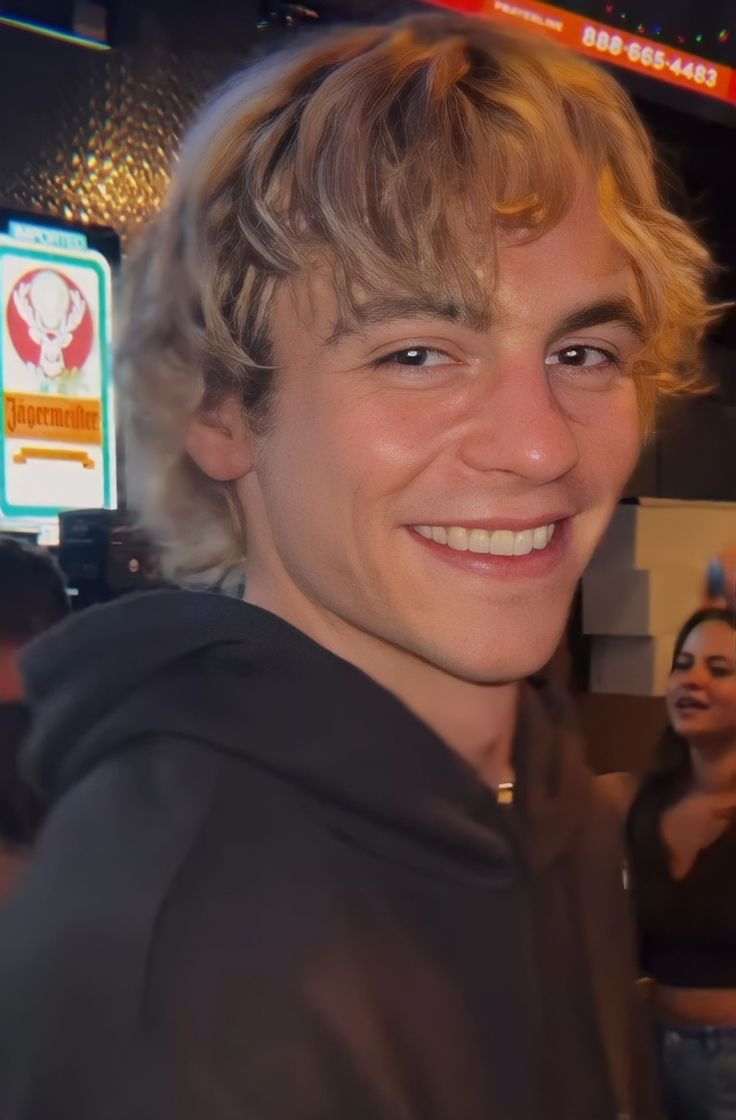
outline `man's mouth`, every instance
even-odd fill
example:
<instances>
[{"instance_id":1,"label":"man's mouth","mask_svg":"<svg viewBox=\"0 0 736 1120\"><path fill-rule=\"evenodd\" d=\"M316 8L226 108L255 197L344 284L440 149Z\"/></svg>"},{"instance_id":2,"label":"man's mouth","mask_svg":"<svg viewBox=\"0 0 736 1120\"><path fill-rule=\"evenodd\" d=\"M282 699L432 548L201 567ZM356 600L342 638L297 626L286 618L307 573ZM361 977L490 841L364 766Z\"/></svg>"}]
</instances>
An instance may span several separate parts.
<instances>
[{"instance_id":1,"label":"man's mouth","mask_svg":"<svg viewBox=\"0 0 736 1120\"><path fill-rule=\"evenodd\" d=\"M556 524L551 523L518 531L502 528L491 530L475 528L469 529L462 526L439 526L421 525L413 526L414 530L423 537L456 551L501 556L525 556L534 551L542 551L547 548L555 532Z\"/></svg>"}]
</instances>

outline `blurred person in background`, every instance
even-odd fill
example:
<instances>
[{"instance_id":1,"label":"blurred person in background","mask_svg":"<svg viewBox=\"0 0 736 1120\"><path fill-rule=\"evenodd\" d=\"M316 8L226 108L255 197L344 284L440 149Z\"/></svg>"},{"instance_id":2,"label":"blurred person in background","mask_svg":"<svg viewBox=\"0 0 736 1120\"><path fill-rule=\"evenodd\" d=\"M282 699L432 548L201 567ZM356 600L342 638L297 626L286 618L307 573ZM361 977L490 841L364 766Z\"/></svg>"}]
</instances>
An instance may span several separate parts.
<instances>
[{"instance_id":1,"label":"blurred person in background","mask_svg":"<svg viewBox=\"0 0 736 1120\"><path fill-rule=\"evenodd\" d=\"M652 981L661 1061L670 1120L736 1120L736 753L736 620L729 609L705 608L688 619L677 638L667 696L669 724L660 743L656 763L640 784L628 817L631 879L640 929L643 971Z\"/></svg>"},{"instance_id":2,"label":"blurred person in background","mask_svg":"<svg viewBox=\"0 0 736 1120\"><path fill-rule=\"evenodd\" d=\"M704 606L724 608L731 611L732 615L736 618L736 546L732 546L710 560L709 564L704 595Z\"/></svg>"},{"instance_id":3,"label":"blurred person in background","mask_svg":"<svg viewBox=\"0 0 736 1120\"><path fill-rule=\"evenodd\" d=\"M29 712L24 700L24 691L20 667L20 658L27 644L67 615L70 607L62 575L48 552L28 543L0 537L0 844L0 901L7 896L27 858L27 849L39 824L41 812L37 795L18 773L18 757L21 745L28 731Z\"/></svg>"},{"instance_id":4,"label":"blurred person in background","mask_svg":"<svg viewBox=\"0 0 736 1120\"><path fill-rule=\"evenodd\" d=\"M231 579L232 596L160 591L87 613L36 650L26 669L35 722L27 759L55 804L0 938L0 1115L15 1120L447 1120L655 1120L658 1109L637 1024L632 932L621 880L621 832L587 772L566 697L536 677L559 643L576 585L613 512L659 398L697 384L698 342L713 313L704 293L709 254L659 197L650 142L623 90L606 74L540 40L521 40L460 17L436 14L386 27L351 28L264 63L227 86L188 136L167 206L137 255L119 363L134 494L174 579Z\"/></svg>"}]
</instances>

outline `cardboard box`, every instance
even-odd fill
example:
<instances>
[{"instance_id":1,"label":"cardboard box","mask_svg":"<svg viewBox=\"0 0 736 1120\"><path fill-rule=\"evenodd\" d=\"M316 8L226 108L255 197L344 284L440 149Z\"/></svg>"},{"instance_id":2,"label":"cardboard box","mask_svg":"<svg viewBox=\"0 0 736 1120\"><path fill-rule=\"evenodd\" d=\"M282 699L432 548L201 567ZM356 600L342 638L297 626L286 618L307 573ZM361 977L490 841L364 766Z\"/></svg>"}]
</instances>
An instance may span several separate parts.
<instances>
[{"instance_id":1,"label":"cardboard box","mask_svg":"<svg viewBox=\"0 0 736 1120\"><path fill-rule=\"evenodd\" d=\"M674 634L643 637L623 637L597 636L592 639L590 691L596 693L615 693L632 696L665 696L670 671L675 638Z\"/></svg>"},{"instance_id":2,"label":"cardboard box","mask_svg":"<svg viewBox=\"0 0 736 1120\"><path fill-rule=\"evenodd\" d=\"M704 575L709 557L736 543L736 503L670 501L663 499L641 499L639 505L619 505L609 528L591 562L591 568L644 569L663 567L699 567Z\"/></svg>"},{"instance_id":3,"label":"cardboard box","mask_svg":"<svg viewBox=\"0 0 736 1120\"><path fill-rule=\"evenodd\" d=\"M656 568L649 570L636 569L594 568L585 573L582 586L583 602L583 631L588 634L622 636L644 636L676 633L686 618L701 606L705 575L705 567L690 567Z\"/></svg>"}]
</instances>

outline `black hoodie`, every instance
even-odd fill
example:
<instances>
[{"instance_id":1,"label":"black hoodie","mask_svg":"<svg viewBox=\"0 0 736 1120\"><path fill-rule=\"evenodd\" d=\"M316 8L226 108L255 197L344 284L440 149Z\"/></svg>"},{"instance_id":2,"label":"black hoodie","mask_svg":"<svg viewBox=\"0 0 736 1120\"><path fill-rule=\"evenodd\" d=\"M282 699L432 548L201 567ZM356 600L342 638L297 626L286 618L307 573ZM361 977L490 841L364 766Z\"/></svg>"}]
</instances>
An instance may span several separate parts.
<instances>
[{"instance_id":1,"label":"black hoodie","mask_svg":"<svg viewBox=\"0 0 736 1120\"><path fill-rule=\"evenodd\" d=\"M618 848L581 760L563 703L544 685L525 689L515 747L519 795L515 807L503 806L465 763L390 693L268 612L211 594L152 592L84 613L40 642L27 659L26 677L35 719L24 764L54 804L31 868L3 921L0 943L0 1120L613 1120L624 1115L650 1120L655 1116L640 1052Z\"/></svg>"}]
</instances>

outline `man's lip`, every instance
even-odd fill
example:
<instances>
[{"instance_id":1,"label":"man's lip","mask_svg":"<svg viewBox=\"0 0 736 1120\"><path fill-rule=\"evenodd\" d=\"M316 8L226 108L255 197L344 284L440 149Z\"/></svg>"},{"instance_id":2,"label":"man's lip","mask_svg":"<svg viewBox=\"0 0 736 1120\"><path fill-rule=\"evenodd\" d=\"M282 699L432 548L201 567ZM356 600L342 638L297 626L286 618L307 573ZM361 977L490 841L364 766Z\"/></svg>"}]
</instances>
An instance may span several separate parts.
<instances>
[{"instance_id":1,"label":"man's lip","mask_svg":"<svg viewBox=\"0 0 736 1120\"><path fill-rule=\"evenodd\" d=\"M405 530L429 556L433 556L437 562L465 573L490 576L502 580L515 580L525 578L540 578L548 575L559 566L568 549L572 519L566 518L562 522L557 521L551 537L544 548L528 550L522 555L500 555L493 552L477 552L472 549L456 549L447 544L435 542L432 534L428 537L412 526L407 526ZM525 528L531 529L540 527L533 523L525 522Z\"/></svg>"},{"instance_id":2,"label":"man's lip","mask_svg":"<svg viewBox=\"0 0 736 1120\"><path fill-rule=\"evenodd\" d=\"M441 518L436 520L428 519L415 521L410 523L411 528L417 525L427 525L432 527L453 528L464 528L470 531L475 529L484 530L490 533L503 530L517 532L522 532L553 524L559 524L572 518L573 514L558 514L554 515L541 515L538 519L527 518L461 519L453 519Z\"/></svg>"}]
</instances>

